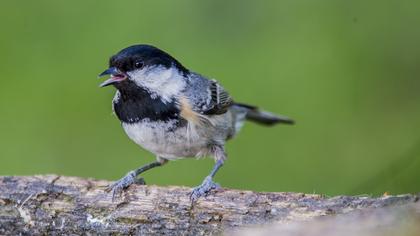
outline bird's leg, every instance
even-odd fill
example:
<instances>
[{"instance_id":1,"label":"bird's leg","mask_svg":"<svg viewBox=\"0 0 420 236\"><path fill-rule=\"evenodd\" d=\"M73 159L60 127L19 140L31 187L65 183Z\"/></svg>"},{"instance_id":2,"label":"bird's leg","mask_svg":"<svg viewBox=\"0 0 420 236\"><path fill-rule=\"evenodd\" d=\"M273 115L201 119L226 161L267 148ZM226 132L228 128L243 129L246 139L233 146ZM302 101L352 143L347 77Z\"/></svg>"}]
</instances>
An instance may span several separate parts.
<instances>
[{"instance_id":1,"label":"bird's leg","mask_svg":"<svg viewBox=\"0 0 420 236\"><path fill-rule=\"evenodd\" d=\"M220 187L220 185L214 182L213 179L214 176L218 170L223 164L224 160L217 160L210 174L203 180L202 184L194 188L191 193L190 198L192 202L196 201L199 198L208 194L212 189L216 189Z\"/></svg>"},{"instance_id":2,"label":"bird's leg","mask_svg":"<svg viewBox=\"0 0 420 236\"><path fill-rule=\"evenodd\" d=\"M199 197L205 196L213 189L221 188L220 187L220 185L214 182L213 178L217 172L223 165L226 158L226 155L223 148L218 146L214 148L213 154L216 160L216 162L212 170L209 175L205 178L201 185L198 186L193 189L190 198L192 202L196 201Z\"/></svg>"},{"instance_id":3,"label":"bird's leg","mask_svg":"<svg viewBox=\"0 0 420 236\"><path fill-rule=\"evenodd\" d=\"M131 184L136 183L143 185L146 184L143 178L137 179L137 176L146 171L150 169L164 165L167 161L168 160L164 159L158 158L158 160L154 162L145 165L135 170L128 172L124 177L108 186L106 190L108 192L112 191L112 201L114 201L117 195L121 193L124 189L131 185Z\"/></svg>"}]
</instances>

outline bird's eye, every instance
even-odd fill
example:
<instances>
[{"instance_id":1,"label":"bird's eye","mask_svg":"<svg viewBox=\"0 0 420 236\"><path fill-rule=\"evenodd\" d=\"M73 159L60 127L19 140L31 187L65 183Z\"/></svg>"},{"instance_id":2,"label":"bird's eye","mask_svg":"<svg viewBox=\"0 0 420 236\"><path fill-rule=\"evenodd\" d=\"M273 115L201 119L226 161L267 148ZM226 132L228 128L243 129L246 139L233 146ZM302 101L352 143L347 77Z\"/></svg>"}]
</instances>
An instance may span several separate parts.
<instances>
[{"instance_id":1,"label":"bird's eye","mask_svg":"<svg viewBox=\"0 0 420 236\"><path fill-rule=\"evenodd\" d=\"M144 65L144 63L140 61L136 61L138 62L135 62L135 68L139 69L143 67Z\"/></svg>"}]
</instances>

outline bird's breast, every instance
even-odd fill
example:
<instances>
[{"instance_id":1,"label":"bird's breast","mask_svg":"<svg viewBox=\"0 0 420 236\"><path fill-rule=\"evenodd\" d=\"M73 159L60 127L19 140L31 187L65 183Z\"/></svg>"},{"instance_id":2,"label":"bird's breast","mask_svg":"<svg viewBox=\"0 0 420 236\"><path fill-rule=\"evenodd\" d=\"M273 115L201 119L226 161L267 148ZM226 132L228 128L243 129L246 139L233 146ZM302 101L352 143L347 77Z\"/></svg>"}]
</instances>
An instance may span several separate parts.
<instances>
[{"instance_id":1,"label":"bird's breast","mask_svg":"<svg viewBox=\"0 0 420 236\"><path fill-rule=\"evenodd\" d=\"M157 121L153 121L147 119L134 123L121 123L127 135L137 144L158 156L170 159L177 159L183 157L194 157L205 150L208 146L208 139L198 134L195 130L191 130L188 125L180 123L182 120Z\"/></svg>"}]
</instances>

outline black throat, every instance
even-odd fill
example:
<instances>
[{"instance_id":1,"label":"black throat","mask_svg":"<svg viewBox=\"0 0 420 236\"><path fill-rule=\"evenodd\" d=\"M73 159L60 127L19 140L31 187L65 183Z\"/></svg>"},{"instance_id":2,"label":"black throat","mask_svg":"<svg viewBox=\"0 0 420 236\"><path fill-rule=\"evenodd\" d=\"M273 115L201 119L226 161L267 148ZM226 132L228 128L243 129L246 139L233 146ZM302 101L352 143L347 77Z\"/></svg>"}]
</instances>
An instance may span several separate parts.
<instances>
[{"instance_id":1,"label":"black throat","mask_svg":"<svg viewBox=\"0 0 420 236\"><path fill-rule=\"evenodd\" d=\"M132 84L124 84L126 83L116 86L120 94L119 98L114 100L113 104L114 110L117 116L122 122L127 123L135 123L145 119L152 121L159 121L178 120L179 118L180 111L174 101L164 103L160 97L152 97L150 93L146 90L142 88Z\"/></svg>"}]
</instances>

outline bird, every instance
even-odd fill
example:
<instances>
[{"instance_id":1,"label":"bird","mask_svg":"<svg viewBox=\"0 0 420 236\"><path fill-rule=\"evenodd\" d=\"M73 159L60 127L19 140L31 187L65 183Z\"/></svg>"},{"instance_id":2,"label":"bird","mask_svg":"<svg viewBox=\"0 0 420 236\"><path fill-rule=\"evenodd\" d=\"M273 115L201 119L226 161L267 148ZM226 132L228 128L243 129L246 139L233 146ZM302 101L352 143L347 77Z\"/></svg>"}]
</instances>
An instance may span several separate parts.
<instances>
[{"instance_id":1,"label":"bird","mask_svg":"<svg viewBox=\"0 0 420 236\"><path fill-rule=\"evenodd\" d=\"M192 189L190 198L193 202L204 196L208 195L211 191L221 187L213 179L226 160L227 154L224 144L239 132L245 121L251 121L262 125L271 126L279 123L294 124L293 120L287 117L262 110L255 106L236 102L227 91L219 82L192 71L183 66L179 61L164 51L154 46L145 44L128 46L109 58L109 67L98 77L108 77L99 87L113 86L117 89L112 101L112 108L114 113L120 121L123 129L129 138L144 149L156 155L156 160L129 172L122 178L106 187L106 191L111 192L113 201L129 186L135 183L145 184L144 179L138 176L144 172L153 168L162 166L169 161L188 158L212 157L215 163L211 171L198 186Z\"/></svg>"}]
</instances>

